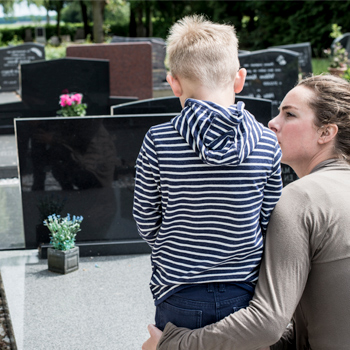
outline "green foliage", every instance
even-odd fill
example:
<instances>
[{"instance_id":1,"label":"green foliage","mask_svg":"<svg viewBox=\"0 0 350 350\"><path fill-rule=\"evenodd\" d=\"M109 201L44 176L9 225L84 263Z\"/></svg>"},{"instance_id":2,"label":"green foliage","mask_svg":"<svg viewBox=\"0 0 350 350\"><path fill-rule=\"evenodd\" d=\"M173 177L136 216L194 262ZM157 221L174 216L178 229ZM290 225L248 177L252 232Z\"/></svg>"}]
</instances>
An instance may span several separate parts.
<instances>
[{"instance_id":1,"label":"green foliage","mask_svg":"<svg viewBox=\"0 0 350 350\"><path fill-rule=\"evenodd\" d=\"M84 116L86 115L86 111L87 105L83 103L82 102L83 95L79 93L75 93L77 94L62 94L60 97L60 104L61 108L57 113L58 115L62 115L63 117L80 116Z\"/></svg>"},{"instance_id":2,"label":"green foliage","mask_svg":"<svg viewBox=\"0 0 350 350\"><path fill-rule=\"evenodd\" d=\"M62 45L58 47L52 46L47 44L45 47L45 58L46 60L57 59L66 57L66 45Z\"/></svg>"},{"instance_id":3,"label":"green foliage","mask_svg":"<svg viewBox=\"0 0 350 350\"><path fill-rule=\"evenodd\" d=\"M47 226L50 232L50 243L54 249L66 251L67 250L74 248L75 244L76 234L77 232L81 231L80 225L83 220L83 216L77 216L77 218L74 214L72 220L69 213L63 218L59 215L53 214L47 217L44 221L44 226Z\"/></svg>"}]
</instances>

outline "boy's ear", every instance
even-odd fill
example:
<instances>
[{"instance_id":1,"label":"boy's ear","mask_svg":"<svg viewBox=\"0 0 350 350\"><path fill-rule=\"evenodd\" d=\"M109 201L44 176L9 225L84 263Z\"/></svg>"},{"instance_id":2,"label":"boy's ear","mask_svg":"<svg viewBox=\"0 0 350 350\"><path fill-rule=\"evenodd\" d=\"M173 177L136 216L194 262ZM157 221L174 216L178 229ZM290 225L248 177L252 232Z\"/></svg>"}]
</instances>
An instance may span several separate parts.
<instances>
[{"instance_id":1,"label":"boy's ear","mask_svg":"<svg viewBox=\"0 0 350 350\"><path fill-rule=\"evenodd\" d=\"M236 78L234 82L234 92L237 93L241 92L243 89L247 73L247 72L245 68L240 68L242 69L239 69L236 75Z\"/></svg>"},{"instance_id":2,"label":"boy's ear","mask_svg":"<svg viewBox=\"0 0 350 350\"><path fill-rule=\"evenodd\" d=\"M167 81L170 85L175 96L178 97L182 96L183 93L182 88L180 82L177 78L172 76L173 75L168 74L166 78Z\"/></svg>"}]
</instances>

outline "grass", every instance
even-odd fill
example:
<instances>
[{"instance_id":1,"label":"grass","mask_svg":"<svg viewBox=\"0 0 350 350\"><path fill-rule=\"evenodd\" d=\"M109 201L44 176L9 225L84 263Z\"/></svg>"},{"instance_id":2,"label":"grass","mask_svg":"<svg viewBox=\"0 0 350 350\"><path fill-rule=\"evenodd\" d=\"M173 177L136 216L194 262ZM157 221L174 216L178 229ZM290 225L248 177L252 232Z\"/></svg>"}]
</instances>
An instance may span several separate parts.
<instances>
[{"instance_id":1,"label":"grass","mask_svg":"<svg viewBox=\"0 0 350 350\"><path fill-rule=\"evenodd\" d=\"M312 62L313 74L316 75L323 73L328 73L329 59L327 58L315 58L311 60L313 61Z\"/></svg>"}]
</instances>

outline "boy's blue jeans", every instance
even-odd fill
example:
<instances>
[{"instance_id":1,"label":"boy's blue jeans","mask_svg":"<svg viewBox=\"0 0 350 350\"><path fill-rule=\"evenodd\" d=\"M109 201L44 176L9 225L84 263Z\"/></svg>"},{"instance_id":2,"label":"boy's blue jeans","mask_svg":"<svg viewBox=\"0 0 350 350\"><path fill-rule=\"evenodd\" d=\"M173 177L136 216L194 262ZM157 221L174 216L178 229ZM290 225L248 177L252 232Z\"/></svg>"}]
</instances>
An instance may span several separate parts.
<instances>
[{"instance_id":1,"label":"boy's blue jeans","mask_svg":"<svg viewBox=\"0 0 350 350\"><path fill-rule=\"evenodd\" d=\"M196 285L183 289L168 298L157 306L155 319L156 327L163 331L167 322L171 322L178 327L184 327L192 329L200 328L218 321L222 319L230 314L248 306L251 299L254 293L254 288L251 284L241 283L211 283Z\"/></svg>"}]
</instances>

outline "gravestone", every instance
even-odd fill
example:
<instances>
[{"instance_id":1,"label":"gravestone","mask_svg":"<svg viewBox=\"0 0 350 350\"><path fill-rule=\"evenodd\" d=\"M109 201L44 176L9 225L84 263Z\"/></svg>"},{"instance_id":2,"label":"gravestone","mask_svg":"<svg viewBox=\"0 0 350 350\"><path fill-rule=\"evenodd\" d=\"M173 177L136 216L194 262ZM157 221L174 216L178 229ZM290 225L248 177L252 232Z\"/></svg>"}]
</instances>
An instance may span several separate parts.
<instances>
[{"instance_id":1,"label":"gravestone","mask_svg":"<svg viewBox=\"0 0 350 350\"><path fill-rule=\"evenodd\" d=\"M87 103L87 115L105 115L110 113L109 95L109 62L106 60L100 60L69 58L60 59L29 63L21 65L21 82L22 100L28 110L25 117L43 117L56 116L59 109L59 97L65 89L70 93L83 93L83 103Z\"/></svg>"},{"instance_id":2,"label":"gravestone","mask_svg":"<svg viewBox=\"0 0 350 350\"><path fill-rule=\"evenodd\" d=\"M111 96L132 96L141 99L151 98L153 94L152 83L152 46L148 43L141 43L98 44L86 45L76 45L68 46L66 52L67 57L93 58L109 60L110 68L110 92Z\"/></svg>"},{"instance_id":3,"label":"gravestone","mask_svg":"<svg viewBox=\"0 0 350 350\"><path fill-rule=\"evenodd\" d=\"M117 36L113 36L111 43L121 43L126 42L130 43L143 42L147 42L151 43L152 47L152 60L153 82L153 87L161 86L166 84L166 77L167 73L164 61L165 61L166 51L166 42L161 38L149 38L145 37L133 38Z\"/></svg>"},{"instance_id":4,"label":"gravestone","mask_svg":"<svg viewBox=\"0 0 350 350\"><path fill-rule=\"evenodd\" d=\"M305 77L311 75L313 71L312 68L312 54L311 45L308 41L304 43L292 44L288 45L284 45L272 47L270 49L280 48L283 49L290 50L299 53L299 64L301 71L302 77Z\"/></svg>"},{"instance_id":5,"label":"gravestone","mask_svg":"<svg viewBox=\"0 0 350 350\"><path fill-rule=\"evenodd\" d=\"M44 27L36 27L35 30L35 39L37 43L46 44L46 28Z\"/></svg>"},{"instance_id":6,"label":"gravestone","mask_svg":"<svg viewBox=\"0 0 350 350\"><path fill-rule=\"evenodd\" d=\"M43 45L39 44L29 43L25 44L11 47L0 48L0 92L9 91L15 91L19 89L19 65L26 63L42 60L45 60L45 50Z\"/></svg>"},{"instance_id":7,"label":"gravestone","mask_svg":"<svg viewBox=\"0 0 350 350\"><path fill-rule=\"evenodd\" d=\"M76 32L74 36L74 41L78 41L78 42L86 40L85 39L85 33L84 28L77 28Z\"/></svg>"},{"instance_id":8,"label":"gravestone","mask_svg":"<svg viewBox=\"0 0 350 350\"><path fill-rule=\"evenodd\" d=\"M245 84L241 95L272 100L273 110L273 116L278 115L278 108L286 94L293 88L298 81L299 65L299 54L292 51L280 49L267 49L244 54L239 54L240 66L247 69L247 75ZM239 98L239 94L235 96Z\"/></svg>"},{"instance_id":9,"label":"gravestone","mask_svg":"<svg viewBox=\"0 0 350 350\"><path fill-rule=\"evenodd\" d=\"M32 29L30 28L26 28L25 31L25 37L24 41L27 42L32 42L33 40L32 33Z\"/></svg>"},{"instance_id":10,"label":"gravestone","mask_svg":"<svg viewBox=\"0 0 350 350\"><path fill-rule=\"evenodd\" d=\"M349 54L349 58L350 56L350 33L345 33L339 37L334 39L331 46L332 52L332 54L336 43L340 42L339 43L343 46L342 47L346 49L346 50Z\"/></svg>"},{"instance_id":11,"label":"gravestone","mask_svg":"<svg viewBox=\"0 0 350 350\"><path fill-rule=\"evenodd\" d=\"M139 237L132 214L135 168L136 161L144 136L150 127L170 120L176 114L161 114L156 116L146 115L111 116L56 118L21 118L15 120L17 141L24 228L26 249L38 248L37 231L41 229L42 215L46 216L52 207L55 212L61 205L61 215L82 215L84 219L76 238L82 256L149 253L149 246Z\"/></svg>"},{"instance_id":12,"label":"gravestone","mask_svg":"<svg viewBox=\"0 0 350 350\"><path fill-rule=\"evenodd\" d=\"M111 114L114 115L139 114L153 114L172 113L179 114L182 109L179 98L174 96L166 97L145 100L126 103L114 106L111 107ZM272 116L272 101L264 99L261 99L243 96L236 96L236 102L241 101L245 103L245 109L257 117L257 120L267 126L268 122Z\"/></svg>"}]
</instances>

